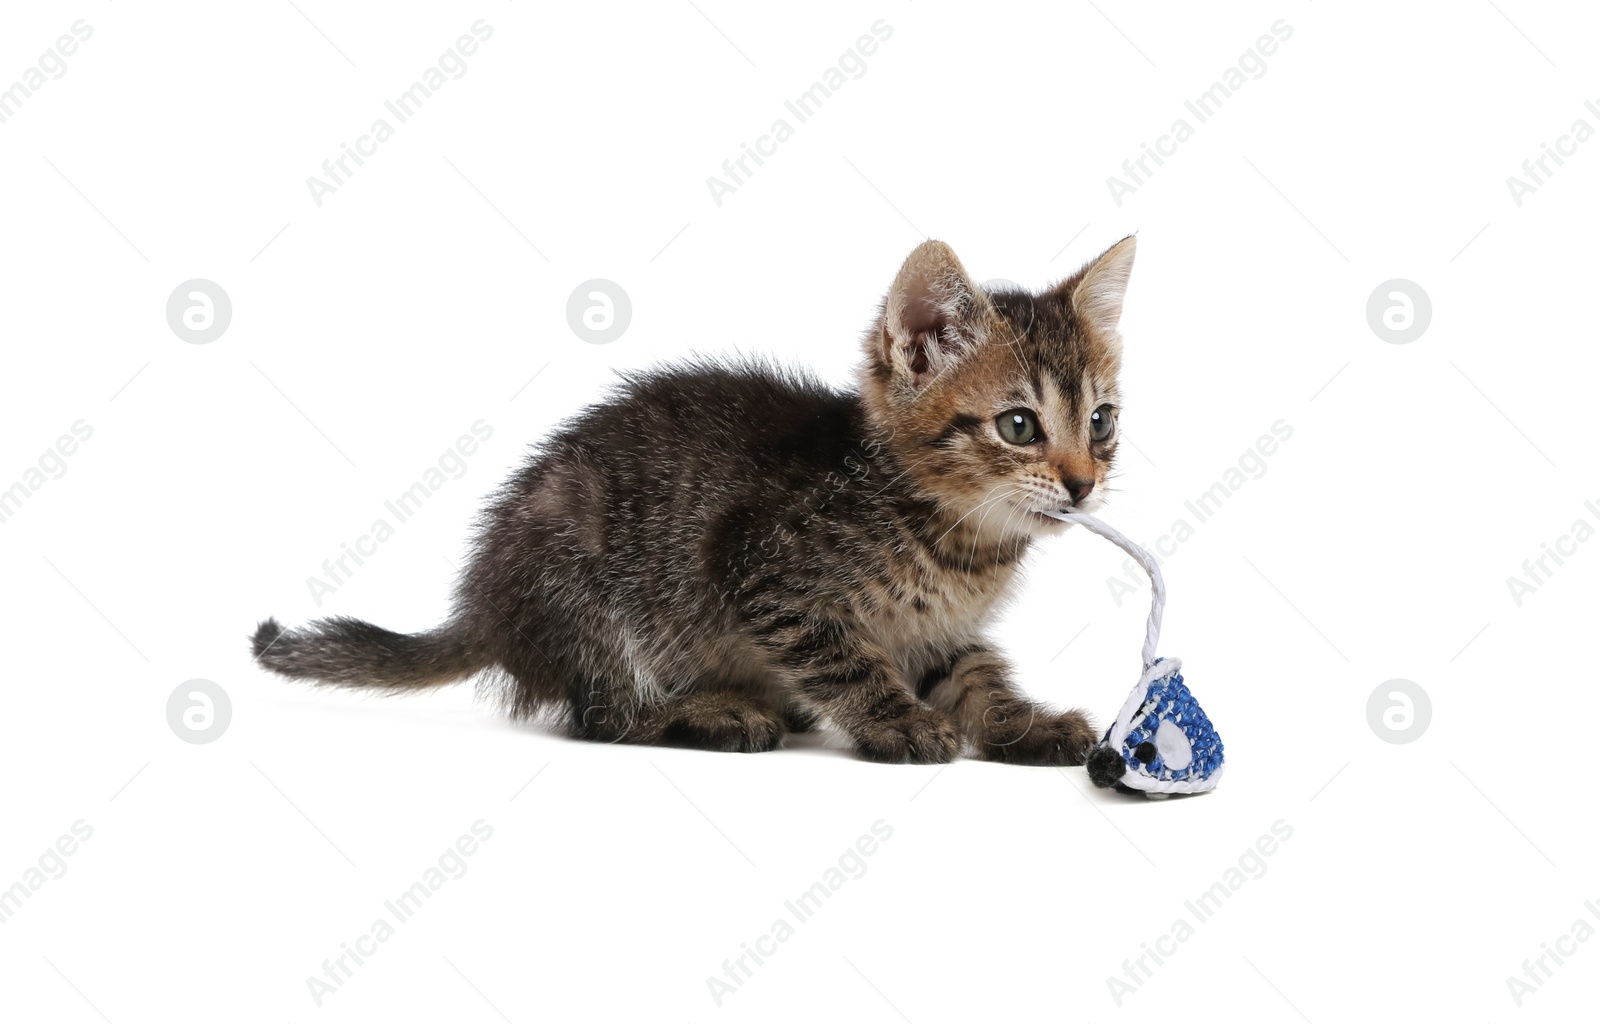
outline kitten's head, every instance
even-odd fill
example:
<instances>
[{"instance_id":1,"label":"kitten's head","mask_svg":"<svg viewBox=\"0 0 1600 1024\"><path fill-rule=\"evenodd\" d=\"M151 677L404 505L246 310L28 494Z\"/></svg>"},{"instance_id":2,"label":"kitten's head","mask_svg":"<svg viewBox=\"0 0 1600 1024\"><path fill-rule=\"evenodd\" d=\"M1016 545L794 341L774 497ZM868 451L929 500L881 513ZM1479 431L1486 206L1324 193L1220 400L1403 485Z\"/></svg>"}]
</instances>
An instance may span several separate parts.
<instances>
[{"instance_id":1,"label":"kitten's head","mask_svg":"<svg viewBox=\"0 0 1600 1024\"><path fill-rule=\"evenodd\" d=\"M948 245L928 240L912 252L901 268L867 337L861 392L868 414L921 488L979 523L979 529L991 535L1052 532L1061 524L1041 514L1045 509L1092 511L1102 503L1118 440L1120 341L1117 326L1136 247L1131 235L1055 287L1036 295L1010 286L988 290L973 283Z\"/></svg>"}]
</instances>

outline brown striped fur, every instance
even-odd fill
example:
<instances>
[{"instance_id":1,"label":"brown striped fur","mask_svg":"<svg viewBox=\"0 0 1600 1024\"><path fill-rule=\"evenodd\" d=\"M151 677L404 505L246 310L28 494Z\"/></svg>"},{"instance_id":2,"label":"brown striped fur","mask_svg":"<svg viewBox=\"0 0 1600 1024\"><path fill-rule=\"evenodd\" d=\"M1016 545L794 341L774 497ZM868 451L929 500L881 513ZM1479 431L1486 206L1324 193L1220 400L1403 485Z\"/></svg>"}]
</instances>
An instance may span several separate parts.
<instances>
[{"instance_id":1,"label":"brown striped fur","mask_svg":"<svg viewBox=\"0 0 1600 1024\"><path fill-rule=\"evenodd\" d=\"M611 398L582 412L536 449L484 511L449 621L428 633L405 635L343 617L288 630L267 619L252 639L258 662L281 675L400 692L478 674L514 717L555 712L579 738L746 751L771 750L786 734L826 721L843 732L862 756L879 761L943 762L964 751L986 759L1033 764L1080 764L1095 734L1082 712L1048 710L1018 692L1004 658L983 639L1033 539L1064 528L1039 510L1098 507L1116 451L1116 433L1095 441L1090 417L1115 417L1120 350L1117 323L1135 248L1130 237L1051 290L1038 294L976 287L945 244L927 241L908 256L866 336L858 391L834 391L806 375L761 364L701 364L631 375ZM1004 441L995 418L1018 408L1033 411L1041 437L1023 446Z\"/></svg>"}]
</instances>

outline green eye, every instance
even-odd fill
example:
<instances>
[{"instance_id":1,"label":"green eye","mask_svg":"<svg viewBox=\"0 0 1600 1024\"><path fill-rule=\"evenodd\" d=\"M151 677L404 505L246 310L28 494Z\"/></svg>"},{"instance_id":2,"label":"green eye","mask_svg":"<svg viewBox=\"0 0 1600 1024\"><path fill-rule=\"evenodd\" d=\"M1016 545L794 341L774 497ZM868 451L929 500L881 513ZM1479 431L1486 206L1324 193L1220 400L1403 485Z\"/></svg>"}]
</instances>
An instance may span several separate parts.
<instances>
[{"instance_id":1,"label":"green eye","mask_svg":"<svg viewBox=\"0 0 1600 1024\"><path fill-rule=\"evenodd\" d=\"M1090 430L1091 441L1102 442L1110 439L1115 429L1115 417L1110 405L1102 405L1091 415Z\"/></svg>"},{"instance_id":2,"label":"green eye","mask_svg":"<svg viewBox=\"0 0 1600 1024\"><path fill-rule=\"evenodd\" d=\"M1027 409L1014 409L1001 414L996 419L996 427L1002 439L1011 444L1020 446L1031 444L1039 438L1039 429L1037 420L1033 412Z\"/></svg>"}]
</instances>

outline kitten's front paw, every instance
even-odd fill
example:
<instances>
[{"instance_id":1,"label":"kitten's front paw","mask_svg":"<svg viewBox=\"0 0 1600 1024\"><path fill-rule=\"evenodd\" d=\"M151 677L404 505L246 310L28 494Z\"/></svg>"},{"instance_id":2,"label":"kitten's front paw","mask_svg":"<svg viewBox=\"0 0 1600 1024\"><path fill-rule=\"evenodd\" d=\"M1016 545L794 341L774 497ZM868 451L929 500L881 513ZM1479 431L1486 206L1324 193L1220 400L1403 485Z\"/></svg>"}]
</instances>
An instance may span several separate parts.
<instances>
[{"instance_id":1,"label":"kitten's front paw","mask_svg":"<svg viewBox=\"0 0 1600 1024\"><path fill-rule=\"evenodd\" d=\"M864 725L854 736L857 752L866 759L884 763L912 763L923 764L946 763L956 758L960 751L960 737L954 725L943 713L924 708L918 708L897 719Z\"/></svg>"},{"instance_id":2,"label":"kitten's front paw","mask_svg":"<svg viewBox=\"0 0 1600 1024\"><path fill-rule=\"evenodd\" d=\"M1094 728L1083 713L1075 710L1061 713L1043 712L1028 707L1003 711L992 710L992 717L986 716L986 731L976 744L976 756L987 760L1016 764L1056 766L1081 766L1096 739Z\"/></svg>"}]
</instances>

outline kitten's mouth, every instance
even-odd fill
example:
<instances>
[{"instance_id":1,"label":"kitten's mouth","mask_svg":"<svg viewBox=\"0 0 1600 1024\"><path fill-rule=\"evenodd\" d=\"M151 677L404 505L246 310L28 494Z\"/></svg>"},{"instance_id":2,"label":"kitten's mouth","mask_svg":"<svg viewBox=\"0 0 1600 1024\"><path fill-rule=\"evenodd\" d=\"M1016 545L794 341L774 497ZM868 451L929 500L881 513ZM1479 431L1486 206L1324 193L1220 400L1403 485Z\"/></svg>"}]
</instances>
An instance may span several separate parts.
<instances>
[{"instance_id":1,"label":"kitten's mouth","mask_svg":"<svg viewBox=\"0 0 1600 1024\"><path fill-rule=\"evenodd\" d=\"M1059 528L1068 525L1051 513L1065 513L1079 510L1072 506L1046 510L1030 509L1031 516L1035 522L1048 526Z\"/></svg>"},{"instance_id":2,"label":"kitten's mouth","mask_svg":"<svg viewBox=\"0 0 1600 1024\"><path fill-rule=\"evenodd\" d=\"M1087 501L1081 504L1068 504L1045 509L1030 509L1031 517L1035 522L1059 529L1070 524L1059 518L1060 515L1078 512L1090 514L1099 503Z\"/></svg>"},{"instance_id":3,"label":"kitten's mouth","mask_svg":"<svg viewBox=\"0 0 1600 1024\"><path fill-rule=\"evenodd\" d=\"M1040 508L1030 502L1016 502L1023 515L1021 523L1026 524L1029 532L1037 534L1046 532L1055 533L1071 525L1059 516L1076 512L1090 513L1102 503L1087 495L1086 500L1080 503L1053 503Z\"/></svg>"}]
</instances>

